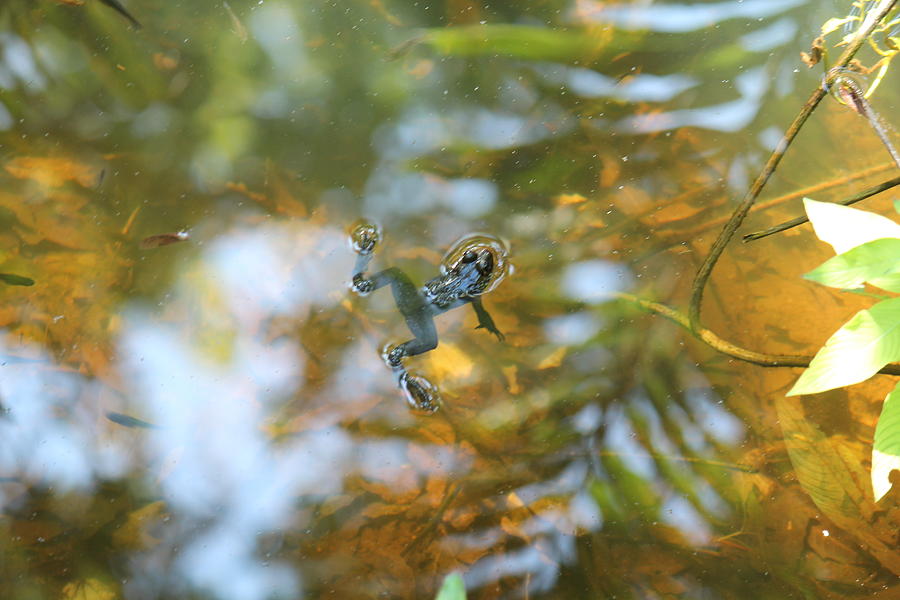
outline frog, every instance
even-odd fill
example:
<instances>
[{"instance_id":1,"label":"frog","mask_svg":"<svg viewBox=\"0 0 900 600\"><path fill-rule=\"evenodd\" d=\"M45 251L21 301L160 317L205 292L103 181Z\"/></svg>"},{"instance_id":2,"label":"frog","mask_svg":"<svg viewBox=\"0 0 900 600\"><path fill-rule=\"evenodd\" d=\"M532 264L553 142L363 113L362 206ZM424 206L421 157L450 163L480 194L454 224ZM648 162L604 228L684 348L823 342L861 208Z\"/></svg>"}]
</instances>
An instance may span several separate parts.
<instances>
[{"instance_id":1,"label":"frog","mask_svg":"<svg viewBox=\"0 0 900 600\"><path fill-rule=\"evenodd\" d=\"M405 359L423 354L437 348L439 341L434 317L467 304L472 307L478 322L476 329L485 329L503 343L505 338L484 306L482 296L495 289L505 277L509 269L507 247L500 239L492 235L475 233L464 236L450 247L441 262L439 275L429 280L422 287L417 287L406 273L397 267L390 267L372 274L366 274L381 237L380 227L372 223L363 220L351 227L350 243L357 256L352 275L351 290L362 297L386 286L390 285L396 307L404 318L413 338L399 344L386 347L382 354L384 360L393 373L411 408L421 413L434 414L442 403L437 388L424 377L411 374L404 365Z\"/></svg>"}]
</instances>

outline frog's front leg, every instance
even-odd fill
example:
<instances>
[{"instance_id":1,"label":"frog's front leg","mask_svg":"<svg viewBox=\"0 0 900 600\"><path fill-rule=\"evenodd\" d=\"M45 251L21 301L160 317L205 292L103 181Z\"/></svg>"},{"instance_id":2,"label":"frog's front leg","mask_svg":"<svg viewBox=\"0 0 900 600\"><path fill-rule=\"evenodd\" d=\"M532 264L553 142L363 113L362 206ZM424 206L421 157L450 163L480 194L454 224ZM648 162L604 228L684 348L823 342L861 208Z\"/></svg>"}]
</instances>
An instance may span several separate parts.
<instances>
[{"instance_id":1,"label":"frog's front leg","mask_svg":"<svg viewBox=\"0 0 900 600\"><path fill-rule=\"evenodd\" d=\"M484 328L489 332L497 336L499 341L503 341L505 337L497 328L492 318L482 304L480 297L473 297L470 301L478 319L479 324L476 328Z\"/></svg>"}]
</instances>

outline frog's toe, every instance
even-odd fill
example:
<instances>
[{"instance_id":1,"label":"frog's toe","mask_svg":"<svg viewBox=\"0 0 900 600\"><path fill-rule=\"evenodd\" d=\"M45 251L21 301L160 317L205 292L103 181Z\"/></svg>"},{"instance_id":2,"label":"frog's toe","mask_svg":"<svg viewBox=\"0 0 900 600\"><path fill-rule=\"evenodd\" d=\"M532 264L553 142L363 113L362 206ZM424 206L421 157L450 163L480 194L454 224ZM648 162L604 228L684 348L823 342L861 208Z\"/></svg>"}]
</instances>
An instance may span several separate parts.
<instances>
[{"instance_id":1,"label":"frog's toe","mask_svg":"<svg viewBox=\"0 0 900 600\"><path fill-rule=\"evenodd\" d=\"M374 283L370 280L366 279L361 273L353 276L352 289L357 292L364 295L370 293L374 288Z\"/></svg>"},{"instance_id":2,"label":"frog's toe","mask_svg":"<svg viewBox=\"0 0 900 600\"><path fill-rule=\"evenodd\" d=\"M406 356L406 353L402 346L397 346L395 347L386 349L383 355L386 363L392 368L396 369L402 367L402 358Z\"/></svg>"},{"instance_id":3,"label":"frog's toe","mask_svg":"<svg viewBox=\"0 0 900 600\"><path fill-rule=\"evenodd\" d=\"M351 246L356 253L363 255L371 254L375 249L381 238L381 233L377 225L364 221L360 221L354 226L350 234L350 242Z\"/></svg>"}]
</instances>

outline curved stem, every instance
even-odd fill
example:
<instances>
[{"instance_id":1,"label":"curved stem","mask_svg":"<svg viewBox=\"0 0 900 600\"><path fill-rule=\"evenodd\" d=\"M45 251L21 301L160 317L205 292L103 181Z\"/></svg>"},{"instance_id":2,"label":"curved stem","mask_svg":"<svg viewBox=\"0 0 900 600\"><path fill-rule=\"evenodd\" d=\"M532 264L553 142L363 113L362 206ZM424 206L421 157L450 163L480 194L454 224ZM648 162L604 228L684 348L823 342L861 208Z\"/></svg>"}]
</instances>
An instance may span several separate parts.
<instances>
[{"instance_id":1,"label":"curved stem","mask_svg":"<svg viewBox=\"0 0 900 600\"><path fill-rule=\"evenodd\" d=\"M688 316L690 329L696 334L703 329L701 321L701 308L704 290L713 269L727 245L738 229L752 206L783 157L787 149L824 96L826 87L832 84L885 15L892 9L898 0L882 0L874 9L870 11L851 42L835 63L834 67L827 72L824 83L815 89L785 133L758 176L726 224L713 244L708 255L698 271L693 284Z\"/></svg>"},{"instance_id":2,"label":"curved stem","mask_svg":"<svg viewBox=\"0 0 900 600\"><path fill-rule=\"evenodd\" d=\"M808 367L813 357L805 355L779 355L762 353L743 348L723 339L710 330L702 327L696 330L692 327L688 317L672 308L662 304L643 299L627 293L612 293L614 297L633 303L645 310L656 313L667 318L686 329L699 339L717 351L737 359L764 367ZM889 364L877 372L883 374L900 375L900 364Z\"/></svg>"}]
</instances>

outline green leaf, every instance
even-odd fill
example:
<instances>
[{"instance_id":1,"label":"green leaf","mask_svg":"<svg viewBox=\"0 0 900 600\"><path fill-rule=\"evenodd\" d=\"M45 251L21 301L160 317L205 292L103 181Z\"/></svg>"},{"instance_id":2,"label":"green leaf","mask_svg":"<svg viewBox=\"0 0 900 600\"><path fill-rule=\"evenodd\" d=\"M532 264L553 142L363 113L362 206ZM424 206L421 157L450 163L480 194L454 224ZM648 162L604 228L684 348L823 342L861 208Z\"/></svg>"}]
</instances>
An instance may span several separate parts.
<instances>
[{"instance_id":1,"label":"green leaf","mask_svg":"<svg viewBox=\"0 0 900 600\"><path fill-rule=\"evenodd\" d=\"M22 276L13 274L0 273L0 280L10 285L25 286L31 286L35 284L34 280L27 277Z\"/></svg>"},{"instance_id":2,"label":"green leaf","mask_svg":"<svg viewBox=\"0 0 900 600\"><path fill-rule=\"evenodd\" d=\"M836 253L840 254L864 243L883 238L900 238L900 225L885 217L872 213L833 203L819 202L804 197L804 207L818 238L833 246Z\"/></svg>"},{"instance_id":3,"label":"green leaf","mask_svg":"<svg viewBox=\"0 0 900 600\"><path fill-rule=\"evenodd\" d=\"M900 292L900 238L884 238L860 245L830 259L803 277L834 288L857 288L867 282L878 287L889 291Z\"/></svg>"},{"instance_id":4,"label":"green leaf","mask_svg":"<svg viewBox=\"0 0 900 600\"><path fill-rule=\"evenodd\" d=\"M435 600L466 600L466 595L464 582L462 576L458 573L452 573L446 576Z\"/></svg>"},{"instance_id":5,"label":"green leaf","mask_svg":"<svg viewBox=\"0 0 900 600\"><path fill-rule=\"evenodd\" d=\"M895 199L897 200L894 200L893 204L895 211L895 212L900 213L900 199Z\"/></svg>"},{"instance_id":6,"label":"green leaf","mask_svg":"<svg viewBox=\"0 0 900 600\"><path fill-rule=\"evenodd\" d=\"M868 378L888 363L900 360L900 298L894 298L877 303L868 309L859 312L830 337L789 392L788 396L816 393L860 382Z\"/></svg>"},{"instance_id":7,"label":"green leaf","mask_svg":"<svg viewBox=\"0 0 900 600\"><path fill-rule=\"evenodd\" d=\"M900 468L900 381L885 399L875 431L872 459L871 479L875 502L879 500L891 489L891 483L889 477L892 470Z\"/></svg>"}]
</instances>

